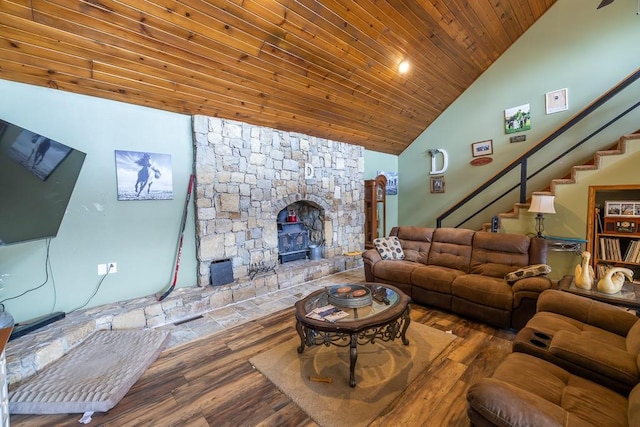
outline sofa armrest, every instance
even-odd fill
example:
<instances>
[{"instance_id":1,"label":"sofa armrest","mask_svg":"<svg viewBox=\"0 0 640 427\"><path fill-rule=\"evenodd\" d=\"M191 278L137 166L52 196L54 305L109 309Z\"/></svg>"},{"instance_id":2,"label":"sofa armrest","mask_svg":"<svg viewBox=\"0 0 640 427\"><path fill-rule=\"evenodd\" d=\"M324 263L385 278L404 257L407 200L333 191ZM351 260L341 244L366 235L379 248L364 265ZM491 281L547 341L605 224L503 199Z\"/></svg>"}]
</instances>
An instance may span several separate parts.
<instances>
[{"instance_id":1,"label":"sofa armrest","mask_svg":"<svg viewBox=\"0 0 640 427\"><path fill-rule=\"evenodd\" d=\"M609 346L600 341L578 334L564 330L560 330L553 336L549 348L551 354L559 358L612 379L618 382L632 387L640 381L640 374L636 360L636 356L620 348Z\"/></svg>"},{"instance_id":2,"label":"sofa armrest","mask_svg":"<svg viewBox=\"0 0 640 427\"><path fill-rule=\"evenodd\" d=\"M514 282L512 286L512 290L514 293L519 292L534 292L541 293L548 289L552 289L553 285L551 280L545 276L535 276L521 279Z\"/></svg>"},{"instance_id":3,"label":"sofa armrest","mask_svg":"<svg viewBox=\"0 0 640 427\"><path fill-rule=\"evenodd\" d=\"M468 389L467 398L469 406L469 417L474 425L510 426L563 426L567 415L564 409L552 403L533 393L521 389L505 382L492 378L485 378L474 384ZM479 415L480 421L476 419Z\"/></svg>"},{"instance_id":4,"label":"sofa armrest","mask_svg":"<svg viewBox=\"0 0 640 427\"><path fill-rule=\"evenodd\" d=\"M373 267L376 263L382 260L381 256L377 249L367 249L362 255L364 265L365 279L368 282L374 282Z\"/></svg>"},{"instance_id":5,"label":"sofa armrest","mask_svg":"<svg viewBox=\"0 0 640 427\"><path fill-rule=\"evenodd\" d=\"M631 327L639 320L636 316L617 307L601 302L567 292L558 290L551 289L543 292L540 296L537 303L537 312L545 311L559 314L622 336L626 336Z\"/></svg>"}]
</instances>

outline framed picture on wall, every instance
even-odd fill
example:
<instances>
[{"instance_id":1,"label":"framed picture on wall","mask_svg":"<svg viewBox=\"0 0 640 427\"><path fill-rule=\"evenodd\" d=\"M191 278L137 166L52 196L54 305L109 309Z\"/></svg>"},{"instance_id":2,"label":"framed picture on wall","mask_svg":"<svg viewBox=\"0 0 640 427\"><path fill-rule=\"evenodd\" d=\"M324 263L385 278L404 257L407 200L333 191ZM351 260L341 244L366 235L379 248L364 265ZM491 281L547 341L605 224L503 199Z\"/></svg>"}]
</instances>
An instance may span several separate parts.
<instances>
[{"instance_id":1,"label":"framed picture on wall","mask_svg":"<svg viewBox=\"0 0 640 427\"><path fill-rule=\"evenodd\" d=\"M531 119L530 104L525 104L504 110L504 117L505 133L508 134L517 132L526 131L531 129Z\"/></svg>"},{"instance_id":2,"label":"framed picture on wall","mask_svg":"<svg viewBox=\"0 0 640 427\"><path fill-rule=\"evenodd\" d=\"M472 156L475 157L493 155L492 140L486 140L471 144L472 152Z\"/></svg>"},{"instance_id":3,"label":"framed picture on wall","mask_svg":"<svg viewBox=\"0 0 640 427\"><path fill-rule=\"evenodd\" d=\"M430 189L431 193L444 193L445 191L445 183L444 176L434 176L430 177Z\"/></svg>"},{"instance_id":4,"label":"framed picture on wall","mask_svg":"<svg viewBox=\"0 0 640 427\"><path fill-rule=\"evenodd\" d=\"M387 179L386 191L386 195L398 195L398 172L388 171L382 171L378 170L376 175L384 175Z\"/></svg>"},{"instance_id":5,"label":"framed picture on wall","mask_svg":"<svg viewBox=\"0 0 640 427\"><path fill-rule=\"evenodd\" d=\"M173 185L171 159L170 154L121 150L115 150L117 186L117 197L119 201L130 200L173 200Z\"/></svg>"},{"instance_id":6,"label":"framed picture on wall","mask_svg":"<svg viewBox=\"0 0 640 427\"><path fill-rule=\"evenodd\" d=\"M623 216L636 217L640 216L640 201L605 201L605 216Z\"/></svg>"},{"instance_id":7,"label":"framed picture on wall","mask_svg":"<svg viewBox=\"0 0 640 427\"><path fill-rule=\"evenodd\" d=\"M559 112L568 110L568 88L547 92L545 96L546 114L551 114Z\"/></svg>"}]
</instances>

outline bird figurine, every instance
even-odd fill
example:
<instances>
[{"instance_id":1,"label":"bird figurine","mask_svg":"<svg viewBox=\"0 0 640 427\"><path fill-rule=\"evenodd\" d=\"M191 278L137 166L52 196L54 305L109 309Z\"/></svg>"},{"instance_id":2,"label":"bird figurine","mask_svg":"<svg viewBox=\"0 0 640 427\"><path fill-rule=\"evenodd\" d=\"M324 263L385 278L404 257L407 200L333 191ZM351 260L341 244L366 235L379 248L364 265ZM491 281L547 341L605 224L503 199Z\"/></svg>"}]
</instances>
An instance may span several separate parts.
<instances>
[{"instance_id":1,"label":"bird figurine","mask_svg":"<svg viewBox=\"0 0 640 427\"><path fill-rule=\"evenodd\" d=\"M621 290L626 278L629 282L633 280L633 271L629 269L620 267L614 267L606 271L608 272L599 280L597 287L598 291L609 294L617 293Z\"/></svg>"},{"instance_id":2,"label":"bird figurine","mask_svg":"<svg viewBox=\"0 0 640 427\"><path fill-rule=\"evenodd\" d=\"M590 260L591 254L585 250L581 255L581 264L576 265L574 273L574 281L577 288L589 290L591 289L595 279L593 268L590 264Z\"/></svg>"}]
</instances>

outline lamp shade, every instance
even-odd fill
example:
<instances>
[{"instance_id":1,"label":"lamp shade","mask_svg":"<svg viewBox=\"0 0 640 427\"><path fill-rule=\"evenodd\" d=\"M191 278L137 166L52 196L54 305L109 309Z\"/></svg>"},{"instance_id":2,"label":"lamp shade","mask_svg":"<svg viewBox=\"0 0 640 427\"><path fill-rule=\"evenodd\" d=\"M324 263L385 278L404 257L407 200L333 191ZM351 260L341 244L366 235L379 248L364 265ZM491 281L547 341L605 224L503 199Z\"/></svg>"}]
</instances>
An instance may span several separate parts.
<instances>
[{"instance_id":1,"label":"lamp shade","mask_svg":"<svg viewBox=\"0 0 640 427\"><path fill-rule=\"evenodd\" d=\"M537 192L533 192L529 209L529 212L538 213L556 213L554 206L555 195L551 193Z\"/></svg>"}]
</instances>

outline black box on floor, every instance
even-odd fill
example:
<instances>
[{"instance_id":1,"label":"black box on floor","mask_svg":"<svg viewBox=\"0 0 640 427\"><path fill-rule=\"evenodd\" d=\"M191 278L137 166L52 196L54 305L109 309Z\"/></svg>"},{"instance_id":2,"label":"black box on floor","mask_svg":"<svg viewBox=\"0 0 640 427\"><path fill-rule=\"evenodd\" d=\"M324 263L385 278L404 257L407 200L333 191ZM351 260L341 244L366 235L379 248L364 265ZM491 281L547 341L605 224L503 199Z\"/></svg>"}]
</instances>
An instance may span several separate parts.
<instances>
[{"instance_id":1,"label":"black box on floor","mask_svg":"<svg viewBox=\"0 0 640 427\"><path fill-rule=\"evenodd\" d=\"M232 261L229 259L223 259L221 260L215 260L211 262L210 267L210 284L213 286L219 286L234 282L232 266Z\"/></svg>"}]
</instances>

